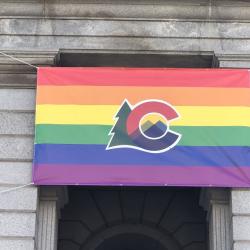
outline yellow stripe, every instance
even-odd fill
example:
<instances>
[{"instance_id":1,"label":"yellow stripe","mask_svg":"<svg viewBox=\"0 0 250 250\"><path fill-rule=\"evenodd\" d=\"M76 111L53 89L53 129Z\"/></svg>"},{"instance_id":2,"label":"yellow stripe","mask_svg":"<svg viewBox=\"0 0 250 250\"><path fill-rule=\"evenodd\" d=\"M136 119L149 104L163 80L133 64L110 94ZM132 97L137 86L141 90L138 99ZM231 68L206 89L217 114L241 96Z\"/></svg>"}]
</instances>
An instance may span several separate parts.
<instances>
[{"instance_id":1,"label":"yellow stripe","mask_svg":"<svg viewBox=\"0 0 250 250\"><path fill-rule=\"evenodd\" d=\"M113 117L118 111L120 106L114 105L37 105L36 110L36 124L94 124L113 125L114 123ZM171 122L171 125L188 126L250 126L250 107L225 107L203 106L175 106L180 115L179 119Z\"/></svg>"}]
</instances>

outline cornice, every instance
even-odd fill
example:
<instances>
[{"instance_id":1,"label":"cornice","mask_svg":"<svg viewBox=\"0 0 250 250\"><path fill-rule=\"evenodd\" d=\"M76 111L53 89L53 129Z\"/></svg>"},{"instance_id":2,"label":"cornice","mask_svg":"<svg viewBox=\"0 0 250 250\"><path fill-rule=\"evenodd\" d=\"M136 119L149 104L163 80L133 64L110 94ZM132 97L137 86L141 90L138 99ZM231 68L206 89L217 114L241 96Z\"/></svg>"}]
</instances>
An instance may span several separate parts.
<instances>
[{"instance_id":1,"label":"cornice","mask_svg":"<svg viewBox=\"0 0 250 250\"><path fill-rule=\"evenodd\" d=\"M250 3L247 1L211 0L180 0L176 1L172 0L137 0L133 1L119 0L54 0L3 0L0 4L0 16L11 17L48 17L55 18L59 17L72 18L103 18L108 19L121 18L152 19L171 19L220 20L239 20L250 21Z\"/></svg>"},{"instance_id":2,"label":"cornice","mask_svg":"<svg viewBox=\"0 0 250 250\"><path fill-rule=\"evenodd\" d=\"M0 88L34 88L36 83L36 69L28 65L26 65L0 54ZM27 62L28 63L37 66L53 66L55 61L55 57L58 52L47 52L25 51L1 51L7 54Z\"/></svg>"},{"instance_id":3,"label":"cornice","mask_svg":"<svg viewBox=\"0 0 250 250\"><path fill-rule=\"evenodd\" d=\"M36 84L36 69L29 66L13 60L2 55L0 55L0 88L35 88ZM60 57L58 51L2 51L8 54L23 60L33 65L38 66L50 66L59 65ZM228 54L222 53L215 53L213 67L238 68L250 68L250 52L248 53L232 53ZM176 55L180 55L180 53L186 55L212 55L214 52L204 52L196 51L198 52L190 51L183 52L177 51L134 51L125 50L127 51L117 50L74 50L70 49L68 50L64 49L59 51L65 53L69 53L92 54L90 53L97 54L97 53L104 54L110 53L111 54L145 54Z\"/></svg>"}]
</instances>

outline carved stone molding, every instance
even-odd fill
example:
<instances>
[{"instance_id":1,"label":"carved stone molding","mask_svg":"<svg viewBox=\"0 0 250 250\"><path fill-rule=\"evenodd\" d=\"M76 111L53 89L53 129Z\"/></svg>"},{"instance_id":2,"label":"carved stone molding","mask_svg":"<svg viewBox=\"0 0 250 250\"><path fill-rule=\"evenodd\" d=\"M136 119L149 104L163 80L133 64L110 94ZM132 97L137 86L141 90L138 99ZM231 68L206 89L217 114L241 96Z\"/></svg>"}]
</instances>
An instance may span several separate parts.
<instances>
[{"instance_id":1,"label":"carved stone molding","mask_svg":"<svg viewBox=\"0 0 250 250\"><path fill-rule=\"evenodd\" d=\"M250 54L248 53L244 53L238 54L240 53L232 54L219 54L219 53L215 55L218 59L220 68L250 68Z\"/></svg>"},{"instance_id":2,"label":"carved stone molding","mask_svg":"<svg viewBox=\"0 0 250 250\"><path fill-rule=\"evenodd\" d=\"M36 69L28 65L26 65L0 54L0 87L17 88L34 88L36 83ZM7 54L22 60L33 65L38 66L50 66L54 65L54 60L57 52L45 52L15 51L1 51Z\"/></svg>"},{"instance_id":3,"label":"carved stone molding","mask_svg":"<svg viewBox=\"0 0 250 250\"><path fill-rule=\"evenodd\" d=\"M171 0L106 0L32 0L26 1L18 0L5 0L0 2L0 15L5 16L55 17L82 18L93 18L112 19L123 18L146 19L186 19L219 20L249 20L250 14L250 5L248 1L208 0L181 0L177 1Z\"/></svg>"},{"instance_id":4,"label":"carved stone molding","mask_svg":"<svg viewBox=\"0 0 250 250\"><path fill-rule=\"evenodd\" d=\"M98 49L94 50L82 49L65 49L57 51L2 51L8 54L18 58L36 66L48 66L61 65L60 60L62 60L60 54L69 55L70 59L65 66L108 66L106 65L98 65L100 62L100 55L127 55L126 57L128 62L126 66L134 66L129 64L128 57L130 53L134 57L137 55L152 55L151 59L155 61L157 67L174 67L165 63L167 62L164 58L173 60L176 65L181 61L180 67L183 67L183 63L186 65L189 61L194 63L195 58L199 58L200 61L196 62L200 64L203 61L210 60L209 57L212 58L211 65L205 66L208 67L235 68L250 68L250 53L234 53L236 54L215 53L207 51L172 51L160 50L156 51L126 50L108 50ZM0 88L35 88L36 84L36 69L29 66L13 60L0 54ZM108 65L111 66L119 66L119 62L114 62L114 65ZM98 57L96 64L94 59ZM161 61L166 64L161 65ZM138 61L137 67L140 66ZM91 62L91 64L85 63L87 62ZM132 62L135 62L134 58ZM196 67L195 65L191 67Z\"/></svg>"},{"instance_id":5,"label":"carved stone molding","mask_svg":"<svg viewBox=\"0 0 250 250\"><path fill-rule=\"evenodd\" d=\"M67 191L66 187L40 187L39 203L37 221L37 235L36 240L37 250L57 250L57 240L58 224L58 220L60 216L60 210L67 202L68 197L67 196Z\"/></svg>"},{"instance_id":6,"label":"carved stone molding","mask_svg":"<svg viewBox=\"0 0 250 250\"><path fill-rule=\"evenodd\" d=\"M209 250L227 250L231 248L232 237L231 236L231 226L230 222L231 218L230 214L230 193L229 189L217 188L204 188L201 193L200 200L200 204L207 212L207 218L209 229Z\"/></svg>"}]
</instances>

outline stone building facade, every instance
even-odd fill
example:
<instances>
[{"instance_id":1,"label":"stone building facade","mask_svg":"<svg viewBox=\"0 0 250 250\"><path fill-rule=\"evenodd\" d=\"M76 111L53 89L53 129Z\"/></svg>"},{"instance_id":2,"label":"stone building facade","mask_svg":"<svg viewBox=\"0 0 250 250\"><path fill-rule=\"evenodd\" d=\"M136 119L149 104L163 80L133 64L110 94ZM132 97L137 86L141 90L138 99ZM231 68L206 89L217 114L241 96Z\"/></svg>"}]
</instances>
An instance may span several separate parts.
<instances>
[{"instance_id":1,"label":"stone building facade","mask_svg":"<svg viewBox=\"0 0 250 250\"><path fill-rule=\"evenodd\" d=\"M0 50L38 66L90 66L197 67L250 68L250 2L241 0L236 1L220 0L99 0L1 0L0 5ZM199 188L193 189L181 188L149 189L145 188L137 189L61 187L43 187L27 186L27 187L0 194L0 250L57 250L115 249L117 242L132 242L138 244L136 249L149 249L145 246L140 246L141 242L158 245L155 249L192 250L250 250L250 191L246 189ZM36 69L0 55L0 192L9 188L21 186L31 182L34 132Z\"/></svg>"}]
</instances>

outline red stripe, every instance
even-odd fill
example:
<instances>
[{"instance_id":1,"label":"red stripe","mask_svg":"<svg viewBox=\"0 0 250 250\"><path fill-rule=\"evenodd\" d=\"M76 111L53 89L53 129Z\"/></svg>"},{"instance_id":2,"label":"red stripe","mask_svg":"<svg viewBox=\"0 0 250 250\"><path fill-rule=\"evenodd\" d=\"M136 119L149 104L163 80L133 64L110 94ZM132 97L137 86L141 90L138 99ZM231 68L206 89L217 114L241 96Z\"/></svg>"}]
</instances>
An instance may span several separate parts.
<instances>
[{"instance_id":1,"label":"red stripe","mask_svg":"<svg viewBox=\"0 0 250 250\"><path fill-rule=\"evenodd\" d=\"M38 85L82 85L105 86L163 86L202 87L234 87L243 88L250 87L249 70L227 69L185 69L141 68L65 68L43 67L38 69Z\"/></svg>"}]
</instances>

